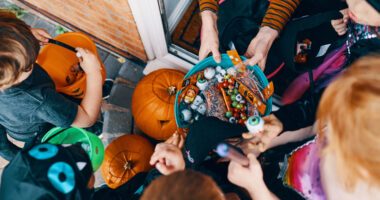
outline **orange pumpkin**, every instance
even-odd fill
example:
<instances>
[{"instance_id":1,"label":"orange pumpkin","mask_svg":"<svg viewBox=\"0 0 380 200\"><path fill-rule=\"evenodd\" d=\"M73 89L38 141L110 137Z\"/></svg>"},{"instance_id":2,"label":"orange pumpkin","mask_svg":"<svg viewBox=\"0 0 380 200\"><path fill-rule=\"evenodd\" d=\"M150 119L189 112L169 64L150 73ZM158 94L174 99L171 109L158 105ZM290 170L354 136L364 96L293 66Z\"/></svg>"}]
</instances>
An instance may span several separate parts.
<instances>
[{"instance_id":1,"label":"orange pumpkin","mask_svg":"<svg viewBox=\"0 0 380 200\"><path fill-rule=\"evenodd\" d=\"M136 125L145 133L149 136L157 140L165 140L173 134L177 128L175 120L174 105L176 92L181 86L185 74L177 70L167 69L162 69L153 72L142 79L137 86L132 97L132 113L135 119Z\"/></svg>"},{"instance_id":2,"label":"orange pumpkin","mask_svg":"<svg viewBox=\"0 0 380 200\"><path fill-rule=\"evenodd\" d=\"M148 171L152 168L149 163L150 158L153 153L153 146L148 140L141 136L137 135L125 135L118 138L108 145L105 151L105 155L103 163L101 168L102 172L102 176L106 183L109 187L114 189L122 185L129 180L135 175L140 172L144 172Z\"/></svg>"}]
</instances>

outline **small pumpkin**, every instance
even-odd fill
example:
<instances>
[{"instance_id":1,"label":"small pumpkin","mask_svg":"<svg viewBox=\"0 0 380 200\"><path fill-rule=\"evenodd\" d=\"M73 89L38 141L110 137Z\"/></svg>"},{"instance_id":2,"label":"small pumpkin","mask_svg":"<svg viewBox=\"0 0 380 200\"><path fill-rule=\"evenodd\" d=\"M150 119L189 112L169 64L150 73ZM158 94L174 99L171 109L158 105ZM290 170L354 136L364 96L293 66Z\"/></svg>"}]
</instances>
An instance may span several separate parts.
<instances>
[{"instance_id":1,"label":"small pumpkin","mask_svg":"<svg viewBox=\"0 0 380 200\"><path fill-rule=\"evenodd\" d=\"M134 117L136 125L147 135L157 140L165 140L173 134L177 128L174 112L174 105L176 93L181 86L184 75L181 71L170 69L162 69L153 72L142 79L138 84L134 92L132 99L132 113Z\"/></svg>"},{"instance_id":2,"label":"small pumpkin","mask_svg":"<svg viewBox=\"0 0 380 200\"><path fill-rule=\"evenodd\" d=\"M148 171L152 168L149 163L150 158L153 153L153 146L148 140L141 136L137 135L125 135L118 138L109 144L105 151L105 155L103 163L101 168L102 176L106 183L109 187L114 189L124 184L139 172L144 172Z\"/></svg>"}]
</instances>

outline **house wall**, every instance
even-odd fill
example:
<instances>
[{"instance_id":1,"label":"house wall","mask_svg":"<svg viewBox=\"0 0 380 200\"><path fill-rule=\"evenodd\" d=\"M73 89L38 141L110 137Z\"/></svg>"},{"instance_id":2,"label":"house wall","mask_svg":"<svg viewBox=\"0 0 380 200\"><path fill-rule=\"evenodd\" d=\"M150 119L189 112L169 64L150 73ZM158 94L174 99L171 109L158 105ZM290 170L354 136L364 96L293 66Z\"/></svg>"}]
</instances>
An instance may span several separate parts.
<instances>
[{"instance_id":1,"label":"house wall","mask_svg":"<svg viewBox=\"0 0 380 200\"><path fill-rule=\"evenodd\" d=\"M147 57L133 16L127 0L14 0L15 2L19 2L56 21L74 30L84 32L92 36L98 43L115 52L125 56L130 54L144 61L147 61Z\"/></svg>"}]
</instances>

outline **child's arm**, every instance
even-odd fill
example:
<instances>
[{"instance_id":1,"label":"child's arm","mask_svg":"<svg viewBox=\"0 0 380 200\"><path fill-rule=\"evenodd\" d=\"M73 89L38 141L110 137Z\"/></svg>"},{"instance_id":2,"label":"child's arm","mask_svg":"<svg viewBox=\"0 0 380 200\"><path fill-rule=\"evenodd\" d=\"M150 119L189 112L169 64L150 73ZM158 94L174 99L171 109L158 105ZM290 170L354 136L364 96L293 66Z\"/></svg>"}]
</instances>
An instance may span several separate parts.
<instances>
[{"instance_id":1,"label":"child's arm","mask_svg":"<svg viewBox=\"0 0 380 200\"><path fill-rule=\"evenodd\" d=\"M82 55L81 66L86 74L86 80L87 86L84 97L79 107L78 106L78 111L72 126L79 127L88 127L93 125L96 121L98 117L100 111L102 96L102 83L101 66L96 55L92 54L90 51L81 48L77 48L77 51Z\"/></svg>"},{"instance_id":2,"label":"child's arm","mask_svg":"<svg viewBox=\"0 0 380 200\"><path fill-rule=\"evenodd\" d=\"M249 166L242 166L241 164L231 161L228 168L228 180L233 183L247 190L249 193L252 199L263 200L278 200L279 198L272 193L268 188L265 183L263 177L263 172L260 164L256 158L256 156L252 154L247 155L249 162Z\"/></svg>"}]
</instances>

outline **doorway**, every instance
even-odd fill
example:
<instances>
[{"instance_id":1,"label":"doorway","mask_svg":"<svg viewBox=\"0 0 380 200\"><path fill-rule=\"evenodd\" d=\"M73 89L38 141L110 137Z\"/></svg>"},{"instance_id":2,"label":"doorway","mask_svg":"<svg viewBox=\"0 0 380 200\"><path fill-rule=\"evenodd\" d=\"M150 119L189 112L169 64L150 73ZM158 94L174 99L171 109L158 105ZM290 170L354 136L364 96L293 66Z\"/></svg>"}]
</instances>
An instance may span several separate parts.
<instances>
[{"instance_id":1,"label":"doorway","mask_svg":"<svg viewBox=\"0 0 380 200\"><path fill-rule=\"evenodd\" d=\"M190 62L195 64L198 60L198 54L200 46L200 40L201 20L199 14L199 6L197 0L158 0L160 7L165 34L169 52L186 60Z\"/></svg>"}]
</instances>

